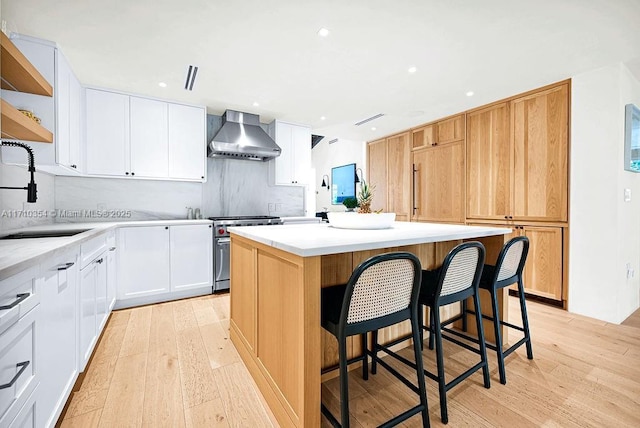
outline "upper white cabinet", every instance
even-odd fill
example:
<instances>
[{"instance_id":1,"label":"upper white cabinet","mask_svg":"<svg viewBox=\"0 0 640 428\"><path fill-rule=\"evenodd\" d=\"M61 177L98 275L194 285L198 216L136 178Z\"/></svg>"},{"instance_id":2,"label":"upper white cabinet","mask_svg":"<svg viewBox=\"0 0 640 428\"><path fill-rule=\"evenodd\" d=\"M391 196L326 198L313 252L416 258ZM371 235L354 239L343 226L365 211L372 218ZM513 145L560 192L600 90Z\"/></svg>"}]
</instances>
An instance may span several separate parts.
<instances>
[{"instance_id":1,"label":"upper white cabinet","mask_svg":"<svg viewBox=\"0 0 640 428\"><path fill-rule=\"evenodd\" d=\"M129 151L129 96L116 93L90 89L86 89L85 93L86 107L86 173L93 175L121 176L128 175L130 170Z\"/></svg>"},{"instance_id":2,"label":"upper white cabinet","mask_svg":"<svg viewBox=\"0 0 640 428\"><path fill-rule=\"evenodd\" d=\"M205 180L206 160L206 110L202 107L188 106L96 89L86 89L86 127L87 147L86 152L87 174L96 175L201 181Z\"/></svg>"},{"instance_id":3,"label":"upper white cabinet","mask_svg":"<svg viewBox=\"0 0 640 428\"><path fill-rule=\"evenodd\" d=\"M160 101L130 96L130 140L131 174L142 177L162 178L168 176L169 155L167 111L167 103Z\"/></svg>"},{"instance_id":4,"label":"upper white cabinet","mask_svg":"<svg viewBox=\"0 0 640 428\"><path fill-rule=\"evenodd\" d=\"M22 35L13 35L11 42L49 83L53 84L53 97L2 89L2 98L16 108L30 111L41 120L42 127L53 132L53 144L36 140L30 144L34 151L34 156L37 169L63 175L76 175L82 171L81 154L82 90L80 83L70 68L68 63L60 50L55 43ZM8 163L26 165L27 161L24 151L5 148L3 152L3 162Z\"/></svg>"},{"instance_id":5,"label":"upper white cabinet","mask_svg":"<svg viewBox=\"0 0 640 428\"><path fill-rule=\"evenodd\" d=\"M57 125L55 139L57 146L57 160L59 164L81 171L82 171L81 156L81 130L82 106L82 86L71 69L67 61L58 48L56 51L56 83L55 87L56 111L56 121Z\"/></svg>"},{"instance_id":6,"label":"upper white cabinet","mask_svg":"<svg viewBox=\"0 0 640 428\"><path fill-rule=\"evenodd\" d=\"M269 126L269 132L272 137L280 147L282 151L280 156L271 161L270 168L271 172L270 175L273 183L277 185L305 185L310 183L311 155L311 131L310 127L278 121L274 121Z\"/></svg>"},{"instance_id":7,"label":"upper white cabinet","mask_svg":"<svg viewBox=\"0 0 640 428\"><path fill-rule=\"evenodd\" d=\"M201 180L205 179L206 161L206 112L203 108L168 103L168 133L169 155L169 176L177 179Z\"/></svg>"}]
</instances>

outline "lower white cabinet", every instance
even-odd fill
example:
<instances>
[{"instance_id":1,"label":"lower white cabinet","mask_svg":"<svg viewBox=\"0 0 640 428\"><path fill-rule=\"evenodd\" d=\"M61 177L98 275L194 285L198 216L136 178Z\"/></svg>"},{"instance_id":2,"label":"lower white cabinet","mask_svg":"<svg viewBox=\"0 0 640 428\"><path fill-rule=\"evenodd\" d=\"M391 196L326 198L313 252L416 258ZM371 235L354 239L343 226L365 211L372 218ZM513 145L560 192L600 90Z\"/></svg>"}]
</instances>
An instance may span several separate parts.
<instances>
[{"instance_id":1,"label":"lower white cabinet","mask_svg":"<svg viewBox=\"0 0 640 428\"><path fill-rule=\"evenodd\" d=\"M212 277L212 230L211 225L187 225L183 226L170 226L170 285L172 291L182 290L206 287L211 287Z\"/></svg>"},{"instance_id":2,"label":"lower white cabinet","mask_svg":"<svg viewBox=\"0 0 640 428\"><path fill-rule=\"evenodd\" d=\"M123 227L118 229L117 244L118 261L117 308L127 307L210 293L212 285L212 227L209 223L198 225L178 225Z\"/></svg>"},{"instance_id":3,"label":"lower white cabinet","mask_svg":"<svg viewBox=\"0 0 640 428\"><path fill-rule=\"evenodd\" d=\"M116 299L117 285L118 278L117 277L117 250L115 236L115 232L112 232L107 239L106 267L107 269L107 299L108 313L112 310L115 304Z\"/></svg>"},{"instance_id":4,"label":"lower white cabinet","mask_svg":"<svg viewBox=\"0 0 640 428\"><path fill-rule=\"evenodd\" d=\"M11 277L0 281L0 324L2 328L0 332L0 395L0 427L10 426L13 421L22 414L21 410L35 390L41 378L40 356L37 351L40 344L41 321L39 299L39 291L41 282L37 277L37 267L19 273Z\"/></svg>"},{"instance_id":5,"label":"lower white cabinet","mask_svg":"<svg viewBox=\"0 0 640 428\"><path fill-rule=\"evenodd\" d=\"M90 247L92 254L96 254L94 258L84 263L80 271L80 285L78 293L78 298L79 334L78 338L79 362L79 372L84 370L96 344L97 340L109 314L107 307L107 280L106 257L106 244L103 238L97 238L82 245L81 255L87 253L83 248ZM96 251L96 242L101 244Z\"/></svg>"},{"instance_id":6,"label":"lower white cabinet","mask_svg":"<svg viewBox=\"0 0 640 428\"><path fill-rule=\"evenodd\" d=\"M117 299L122 300L169 292L169 226L151 226L147 227L123 227L118 230L118 284Z\"/></svg>"},{"instance_id":7,"label":"lower white cabinet","mask_svg":"<svg viewBox=\"0 0 640 428\"><path fill-rule=\"evenodd\" d=\"M42 279L40 313L41 319L46 321L41 324L41 336L40 344L37 348L39 366L39 370L47 375L41 377L39 389L37 427L54 426L64 407L78 374L78 355L76 346L77 334L77 292L79 264L79 254L77 250L55 258L41 267L41 273Z\"/></svg>"}]
</instances>

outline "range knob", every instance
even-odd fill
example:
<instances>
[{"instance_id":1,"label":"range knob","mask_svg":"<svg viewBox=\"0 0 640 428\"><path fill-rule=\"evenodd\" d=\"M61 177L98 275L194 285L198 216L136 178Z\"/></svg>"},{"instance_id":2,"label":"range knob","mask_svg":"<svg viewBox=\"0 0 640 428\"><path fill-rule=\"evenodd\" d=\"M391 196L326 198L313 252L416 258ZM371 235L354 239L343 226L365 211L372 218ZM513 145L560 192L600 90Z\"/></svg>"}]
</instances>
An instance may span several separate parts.
<instances>
[{"instance_id":1,"label":"range knob","mask_svg":"<svg viewBox=\"0 0 640 428\"><path fill-rule=\"evenodd\" d=\"M221 235L223 235L225 233L225 229L223 228L219 228L218 230L218 234Z\"/></svg>"}]
</instances>

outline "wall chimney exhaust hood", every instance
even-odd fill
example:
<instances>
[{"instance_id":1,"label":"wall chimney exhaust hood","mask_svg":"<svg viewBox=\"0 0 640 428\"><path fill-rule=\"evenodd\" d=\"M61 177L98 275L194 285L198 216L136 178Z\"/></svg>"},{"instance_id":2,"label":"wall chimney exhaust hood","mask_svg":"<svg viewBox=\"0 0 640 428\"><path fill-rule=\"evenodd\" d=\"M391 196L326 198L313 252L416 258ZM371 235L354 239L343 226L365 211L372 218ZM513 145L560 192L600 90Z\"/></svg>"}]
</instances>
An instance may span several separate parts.
<instances>
[{"instance_id":1,"label":"wall chimney exhaust hood","mask_svg":"<svg viewBox=\"0 0 640 428\"><path fill-rule=\"evenodd\" d=\"M240 112L232 110L227 110L222 117L222 126L209 144L208 149L208 153L209 157L220 158L229 158L264 161L274 158L280 155L281 149L267 133L261 128L258 115Z\"/></svg>"}]
</instances>

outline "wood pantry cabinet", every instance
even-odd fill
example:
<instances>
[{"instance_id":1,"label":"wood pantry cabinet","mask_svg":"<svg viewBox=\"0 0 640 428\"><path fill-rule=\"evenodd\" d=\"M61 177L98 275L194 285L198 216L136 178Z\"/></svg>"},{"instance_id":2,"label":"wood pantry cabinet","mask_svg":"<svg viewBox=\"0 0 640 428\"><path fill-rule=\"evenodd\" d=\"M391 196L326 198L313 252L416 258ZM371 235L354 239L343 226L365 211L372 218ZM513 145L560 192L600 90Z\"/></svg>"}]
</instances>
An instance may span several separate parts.
<instances>
[{"instance_id":1,"label":"wood pantry cabinet","mask_svg":"<svg viewBox=\"0 0 640 428\"><path fill-rule=\"evenodd\" d=\"M412 184L413 192L412 197L413 203L411 221L427 221L461 223L465 222L464 189L464 115L459 115L448 119L416 129L412 131Z\"/></svg>"},{"instance_id":2,"label":"wood pantry cabinet","mask_svg":"<svg viewBox=\"0 0 640 428\"><path fill-rule=\"evenodd\" d=\"M535 220L557 222L566 222L568 207L568 84L559 86L486 108L467 113L467 217L478 219Z\"/></svg>"},{"instance_id":3,"label":"wood pantry cabinet","mask_svg":"<svg viewBox=\"0 0 640 428\"><path fill-rule=\"evenodd\" d=\"M408 167L410 160L410 134L406 132L385 139L369 143L367 147L367 155L369 176L368 183L375 186L372 210L381 210L396 213L396 221L409 221L411 214L411 185Z\"/></svg>"},{"instance_id":4,"label":"wood pantry cabinet","mask_svg":"<svg viewBox=\"0 0 640 428\"><path fill-rule=\"evenodd\" d=\"M514 148L514 180L513 219L523 219L566 222L568 210L568 164L569 88L567 83L552 88L531 94L511 101L511 132Z\"/></svg>"}]
</instances>

